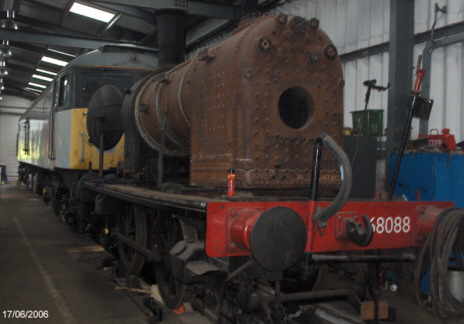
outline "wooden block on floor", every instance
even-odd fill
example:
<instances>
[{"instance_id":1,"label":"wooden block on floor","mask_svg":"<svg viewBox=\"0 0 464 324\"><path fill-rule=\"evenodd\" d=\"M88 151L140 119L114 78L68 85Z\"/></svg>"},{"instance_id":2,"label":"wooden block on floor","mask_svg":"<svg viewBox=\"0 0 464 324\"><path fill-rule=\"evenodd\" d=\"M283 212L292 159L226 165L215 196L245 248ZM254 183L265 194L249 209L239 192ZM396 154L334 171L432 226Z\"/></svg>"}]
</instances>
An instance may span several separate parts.
<instances>
[{"instance_id":1,"label":"wooden block on floor","mask_svg":"<svg viewBox=\"0 0 464 324\"><path fill-rule=\"evenodd\" d=\"M375 311L375 305L374 301L365 301L361 303L361 316L362 320L372 320L374 319ZM379 300L378 313L378 318L381 319L387 319L388 317L388 302L385 300L381 300L380 302Z\"/></svg>"}]
</instances>

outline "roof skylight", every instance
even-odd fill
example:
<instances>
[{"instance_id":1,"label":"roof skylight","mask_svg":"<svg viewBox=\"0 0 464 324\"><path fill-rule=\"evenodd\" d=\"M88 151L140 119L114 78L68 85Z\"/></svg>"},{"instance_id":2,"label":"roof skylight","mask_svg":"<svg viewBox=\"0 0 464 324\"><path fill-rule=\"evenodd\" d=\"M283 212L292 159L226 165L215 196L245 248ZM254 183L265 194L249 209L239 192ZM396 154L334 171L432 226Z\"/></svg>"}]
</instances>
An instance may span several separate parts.
<instances>
[{"instance_id":1,"label":"roof skylight","mask_svg":"<svg viewBox=\"0 0 464 324\"><path fill-rule=\"evenodd\" d=\"M58 73L56 73L52 71L42 69L38 68L37 67L36 71L42 73L54 76Z\"/></svg>"},{"instance_id":2,"label":"roof skylight","mask_svg":"<svg viewBox=\"0 0 464 324\"><path fill-rule=\"evenodd\" d=\"M114 17L115 15L112 13L102 10L91 7L77 2L75 2L70 9L70 13L71 12L87 17L107 23L111 21Z\"/></svg>"},{"instance_id":3,"label":"roof skylight","mask_svg":"<svg viewBox=\"0 0 464 324\"><path fill-rule=\"evenodd\" d=\"M32 78L34 78L50 82L53 80L52 78L36 74L34 74L33 73Z\"/></svg>"},{"instance_id":4,"label":"roof skylight","mask_svg":"<svg viewBox=\"0 0 464 324\"><path fill-rule=\"evenodd\" d=\"M44 89L47 87L44 85L31 82L29 82L28 85L31 86Z\"/></svg>"},{"instance_id":5,"label":"roof skylight","mask_svg":"<svg viewBox=\"0 0 464 324\"><path fill-rule=\"evenodd\" d=\"M63 66L67 65L68 62L61 60L55 59L47 56L43 56L42 59L43 62L45 62L61 66Z\"/></svg>"},{"instance_id":6,"label":"roof skylight","mask_svg":"<svg viewBox=\"0 0 464 324\"><path fill-rule=\"evenodd\" d=\"M51 52L59 54L68 56L72 58L76 57L76 55L61 51L50 48L46 49Z\"/></svg>"},{"instance_id":7,"label":"roof skylight","mask_svg":"<svg viewBox=\"0 0 464 324\"><path fill-rule=\"evenodd\" d=\"M44 90L41 90L29 87L25 87L25 91L26 90L32 91L40 93Z\"/></svg>"}]
</instances>

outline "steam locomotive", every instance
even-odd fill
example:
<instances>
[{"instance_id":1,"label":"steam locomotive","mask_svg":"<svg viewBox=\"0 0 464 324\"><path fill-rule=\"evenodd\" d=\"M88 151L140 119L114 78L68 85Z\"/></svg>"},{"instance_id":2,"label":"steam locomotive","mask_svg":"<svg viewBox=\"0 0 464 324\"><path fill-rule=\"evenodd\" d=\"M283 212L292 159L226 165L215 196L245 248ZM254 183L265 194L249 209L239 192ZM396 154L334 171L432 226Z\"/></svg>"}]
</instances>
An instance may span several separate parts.
<instances>
[{"instance_id":1,"label":"steam locomotive","mask_svg":"<svg viewBox=\"0 0 464 324\"><path fill-rule=\"evenodd\" d=\"M378 265L383 262L411 262L415 257L401 249L423 247L439 215L445 215L453 202L422 202L348 201L352 180L350 161L340 146L342 141L343 77L337 50L315 20L288 15L268 15L242 21L232 35L189 60L170 68L151 69L152 54L118 50L114 67L104 51L87 55L89 63L79 64L80 57L60 74L53 85L21 118L18 145L21 178L30 180L35 191L41 193L65 219L76 219L82 228L90 225L108 236L117 246L120 265L127 274L137 275L147 267L153 269L162 299L169 308L176 308L186 302L215 322L230 323L289 322L296 305L332 298L345 298L360 308L364 307L365 287L316 290L327 264L368 263L370 294L374 307L371 319L378 319L386 312L378 298ZM86 81L96 81L92 88ZM334 197L320 200L321 195Z\"/></svg>"}]
</instances>

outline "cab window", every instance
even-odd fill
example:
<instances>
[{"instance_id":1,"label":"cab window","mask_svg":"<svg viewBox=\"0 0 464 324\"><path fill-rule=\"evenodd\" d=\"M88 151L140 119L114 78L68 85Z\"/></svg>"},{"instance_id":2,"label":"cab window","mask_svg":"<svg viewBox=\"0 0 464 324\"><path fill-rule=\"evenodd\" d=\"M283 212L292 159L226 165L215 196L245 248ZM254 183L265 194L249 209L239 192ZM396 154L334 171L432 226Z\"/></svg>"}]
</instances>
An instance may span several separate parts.
<instances>
[{"instance_id":1,"label":"cab window","mask_svg":"<svg viewBox=\"0 0 464 324\"><path fill-rule=\"evenodd\" d=\"M101 69L94 69L82 70L78 76L77 99L78 105L82 107L86 107L90 101L91 98L97 89L105 85L114 85L122 92L126 89L131 87L138 78L140 72L138 71L119 69L112 70L103 68Z\"/></svg>"},{"instance_id":2,"label":"cab window","mask_svg":"<svg viewBox=\"0 0 464 324\"><path fill-rule=\"evenodd\" d=\"M59 84L59 89L58 94L59 92L58 101L58 106L62 107L65 106L69 106L70 104L70 84L69 75L66 75L61 77Z\"/></svg>"}]
</instances>

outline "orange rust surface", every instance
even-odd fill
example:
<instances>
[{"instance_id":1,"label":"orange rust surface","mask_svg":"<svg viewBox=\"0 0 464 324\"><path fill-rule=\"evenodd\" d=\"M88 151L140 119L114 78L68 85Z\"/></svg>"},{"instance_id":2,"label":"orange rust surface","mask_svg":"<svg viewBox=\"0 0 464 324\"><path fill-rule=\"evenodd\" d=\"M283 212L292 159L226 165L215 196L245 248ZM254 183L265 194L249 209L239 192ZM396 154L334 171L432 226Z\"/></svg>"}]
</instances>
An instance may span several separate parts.
<instances>
[{"instance_id":1,"label":"orange rust surface","mask_svg":"<svg viewBox=\"0 0 464 324\"><path fill-rule=\"evenodd\" d=\"M158 77L148 85L140 96L139 110L144 112L140 122L154 142L160 143L163 113L167 115L166 130L166 153L173 155L190 155L190 182L201 185L226 186L228 169L235 168L237 188L304 188L310 186L313 140L319 133L327 133L341 143L343 111L343 79L340 60L331 41L319 27L316 20L307 21L300 17L282 15L276 16L272 15L243 22L229 38ZM288 125L284 119L293 113L299 104L287 103L288 109L279 110L279 101L288 89L303 95L307 104L307 116L293 118L294 126ZM320 183L322 187L336 187L339 181L338 166L328 152L324 152Z\"/></svg>"}]
</instances>

